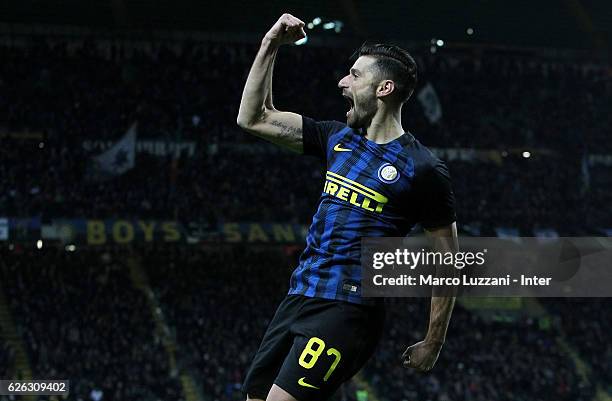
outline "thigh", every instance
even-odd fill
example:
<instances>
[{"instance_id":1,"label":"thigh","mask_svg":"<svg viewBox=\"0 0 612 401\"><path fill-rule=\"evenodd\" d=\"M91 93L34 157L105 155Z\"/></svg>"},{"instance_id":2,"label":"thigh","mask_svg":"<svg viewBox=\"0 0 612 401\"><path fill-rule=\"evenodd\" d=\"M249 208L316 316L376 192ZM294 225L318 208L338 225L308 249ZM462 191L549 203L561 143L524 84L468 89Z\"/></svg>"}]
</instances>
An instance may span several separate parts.
<instances>
[{"instance_id":1,"label":"thigh","mask_svg":"<svg viewBox=\"0 0 612 401\"><path fill-rule=\"evenodd\" d=\"M299 401L289 393L281 388L277 385L273 384L271 389L265 401Z\"/></svg>"},{"instance_id":2,"label":"thigh","mask_svg":"<svg viewBox=\"0 0 612 401\"><path fill-rule=\"evenodd\" d=\"M341 384L355 374L371 356L380 337L384 320L384 309L374 309L344 302L313 299L305 304L298 319L292 326L291 330L294 335L291 348L274 383L295 397L298 401L321 401L331 397Z\"/></svg>"},{"instance_id":3,"label":"thigh","mask_svg":"<svg viewBox=\"0 0 612 401\"><path fill-rule=\"evenodd\" d=\"M296 317L300 306L301 298L297 296L288 296L282 301L277 310L265 333L259 348L248 370L242 389L251 399L265 399L277 375L293 344L293 336L290 332L290 328L293 321Z\"/></svg>"}]
</instances>

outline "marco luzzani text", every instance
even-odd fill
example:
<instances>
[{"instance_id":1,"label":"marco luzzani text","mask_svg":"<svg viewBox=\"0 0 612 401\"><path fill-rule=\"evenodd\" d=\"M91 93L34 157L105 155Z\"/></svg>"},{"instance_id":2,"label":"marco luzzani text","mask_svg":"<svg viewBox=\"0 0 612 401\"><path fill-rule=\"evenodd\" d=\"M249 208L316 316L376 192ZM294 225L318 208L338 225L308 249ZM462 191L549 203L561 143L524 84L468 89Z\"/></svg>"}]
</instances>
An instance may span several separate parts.
<instances>
[{"instance_id":1,"label":"marco luzzani text","mask_svg":"<svg viewBox=\"0 0 612 401\"><path fill-rule=\"evenodd\" d=\"M406 249L397 249L391 252L373 252L372 257L372 266L373 270L392 269L396 273L396 269L408 269L413 272L418 267L432 267L431 274L424 274L420 268L418 274L395 274L391 277L386 277L382 274L373 274L372 281L375 286L466 286L470 287L479 286L510 286L514 285L527 286L545 286L550 285L551 277L526 276L522 274L518 277L513 277L509 274L499 277L470 276L469 274L461 274L444 277L437 274L436 268L453 268L459 271L469 267L485 269L487 249L476 252L449 252L427 251L423 249L419 251L410 251Z\"/></svg>"}]
</instances>

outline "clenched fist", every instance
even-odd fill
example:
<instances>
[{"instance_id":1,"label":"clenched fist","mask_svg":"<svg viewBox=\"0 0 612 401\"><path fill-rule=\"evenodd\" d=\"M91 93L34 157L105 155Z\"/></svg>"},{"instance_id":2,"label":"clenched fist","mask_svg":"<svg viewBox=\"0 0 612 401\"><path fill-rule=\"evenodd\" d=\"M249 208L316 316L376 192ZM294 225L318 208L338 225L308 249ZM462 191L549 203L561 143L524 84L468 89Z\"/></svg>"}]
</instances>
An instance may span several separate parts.
<instances>
[{"instance_id":1,"label":"clenched fist","mask_svg":"<svg viewBox=\"0 0 612 401\"><path fill-rule=\"evenodd\" d=\"M290 14L284 13L266 34L265 38L269 40L274 44L278 46L291 43L306 37L306 34L304 30L304 22Z\"/></svg>"},{"instance_id":2,"label":"clenched fist","mask_svg":"<svg viewBox=\"0 0 612 401\"><path fill-rule=\"evenodd\" d=\"M442 341L427 341L425 340L408 347L402 356L403 366L407 368L413 368L422 372L426 372L432 369L436 362L440 353L443 343Z\"/></svg>"}]
</instances>

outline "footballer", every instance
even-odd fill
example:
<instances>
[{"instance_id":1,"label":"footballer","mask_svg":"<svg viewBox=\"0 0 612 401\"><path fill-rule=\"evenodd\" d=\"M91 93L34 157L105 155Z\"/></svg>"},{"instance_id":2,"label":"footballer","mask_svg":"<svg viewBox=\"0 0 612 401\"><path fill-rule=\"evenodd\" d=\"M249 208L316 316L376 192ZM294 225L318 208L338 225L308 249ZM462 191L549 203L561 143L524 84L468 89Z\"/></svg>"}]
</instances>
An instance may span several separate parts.
<instances>
[{"instance_id":1,"label":"footballer","mask_svg":"<svg viewBox=\"0 0 612 401\"><path fill-rule=\"evenodd\" d=\"M247 373L243 387L248 401L322 401L331 397L338 387L357 373L373 353L383 331L385 311L383 299L361 297L360 241L362 237L399 237L407 235L416 224L420 223L438 251L455 251L457 247L454 196L447 167L411 134L403 129L401 121L402 106L413 93L417 78L417 66L410 54L397 46L382 44L363 45L356 53L357 58L348 73L338 84L341 94L350 104L345 123L334 121L317 121L302 115L278 110L273 106L272 81L274 62L280 47L305 37L304 21L285 13L264 36L245 84L237 120L239 126L248 132L299 153L318 157L326 167L325 183L306 240L306 246L292 275L288 294L278 307ZM444 342L455 299L451 296L432 296L428 331L423 340L407 348L401 357L404 366L427 372L434 366Z\"/></svg>"}]
</instances>

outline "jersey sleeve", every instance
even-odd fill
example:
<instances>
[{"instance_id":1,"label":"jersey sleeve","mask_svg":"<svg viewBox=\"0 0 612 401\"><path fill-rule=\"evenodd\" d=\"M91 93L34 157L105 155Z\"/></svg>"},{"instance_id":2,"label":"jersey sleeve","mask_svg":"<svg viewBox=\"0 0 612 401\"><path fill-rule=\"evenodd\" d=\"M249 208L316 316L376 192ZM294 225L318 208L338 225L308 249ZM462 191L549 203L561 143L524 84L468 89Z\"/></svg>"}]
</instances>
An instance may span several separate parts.
<instances>
[{"instance_id":1,"label":"jersey sleeve","mask_svg":"<svg viewBox=\"0 0 612 401\"><path fill-rule=\"evenodd\" d=\"M325 160L327 153L328 139L333 134L345 127L345 124L337 121L317 121L303 115L303 154L316 156Z\"/></svg>"},{"instance_id":2,"label":"jersey sleeve","mask_svg":"<svg viewBox=\"0 0 612 401\"><path fill-rule=\"evenodd\" d=\"M419 194L420 206L420 222L424 229L431 229L449 225L456 221L455 202L455 198L451 183L451 178L447 166L442 161L438 160L435 164L423 172L420 182Z\"/></svg>"}]
</instances>

